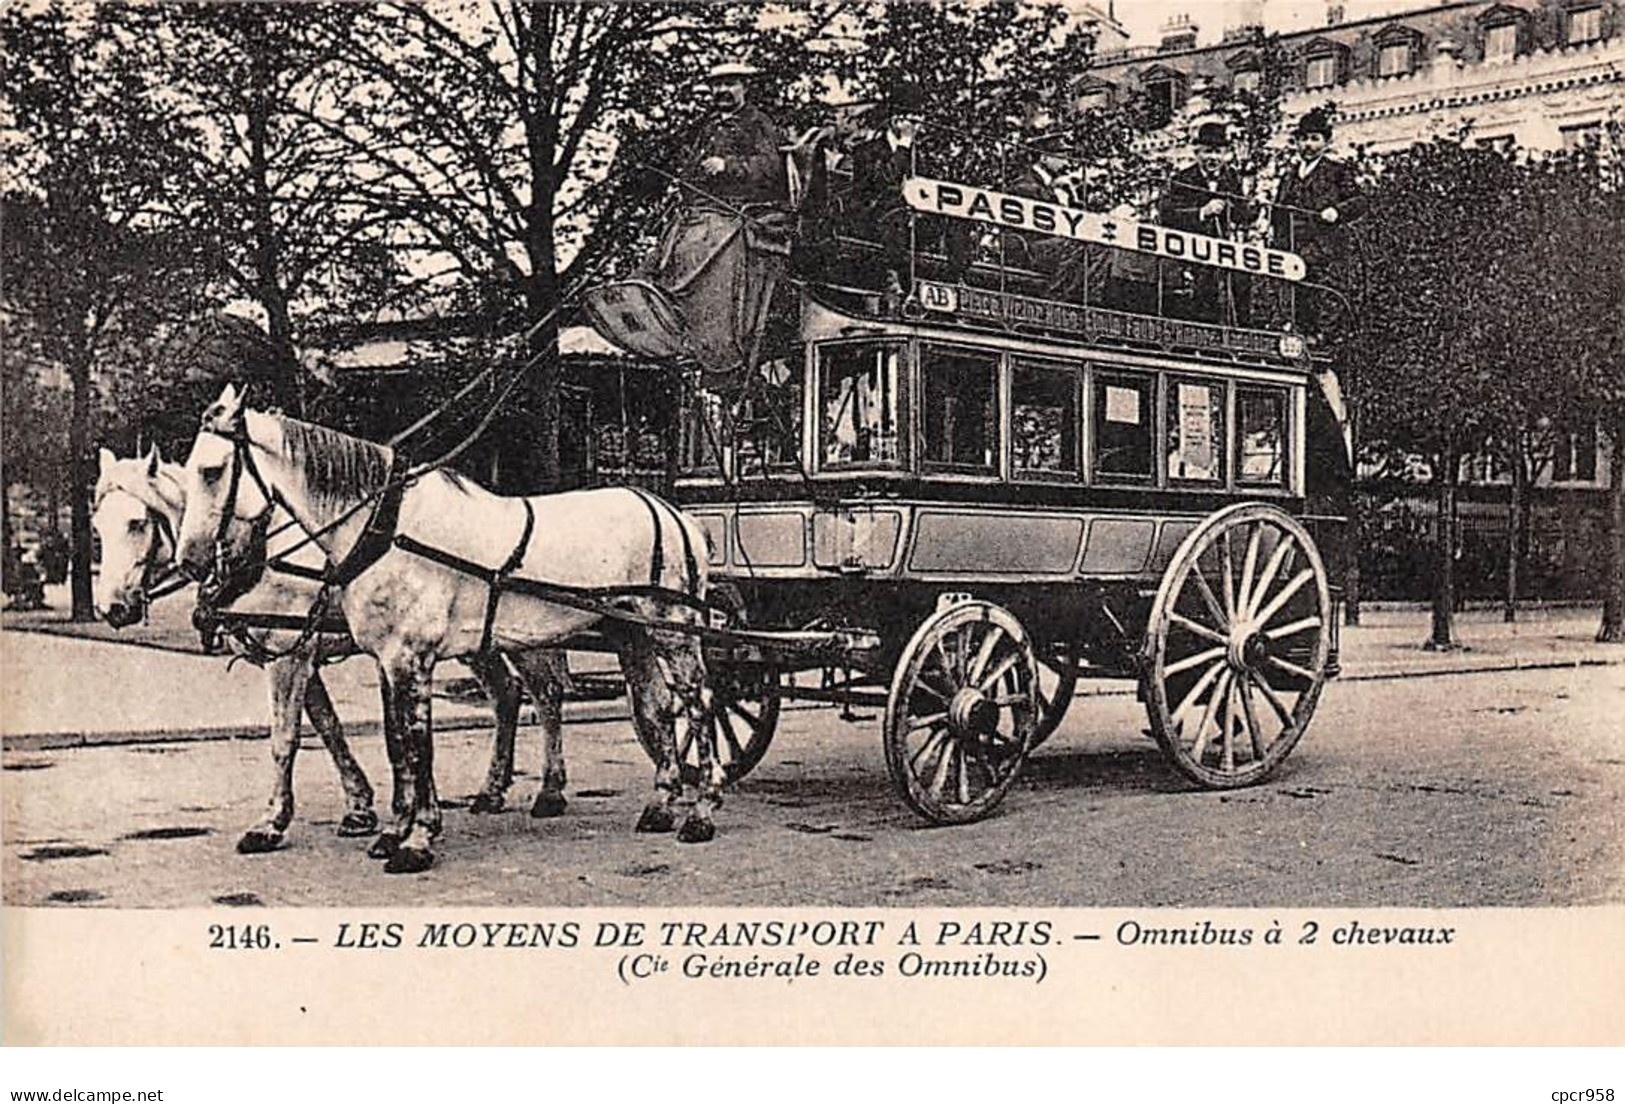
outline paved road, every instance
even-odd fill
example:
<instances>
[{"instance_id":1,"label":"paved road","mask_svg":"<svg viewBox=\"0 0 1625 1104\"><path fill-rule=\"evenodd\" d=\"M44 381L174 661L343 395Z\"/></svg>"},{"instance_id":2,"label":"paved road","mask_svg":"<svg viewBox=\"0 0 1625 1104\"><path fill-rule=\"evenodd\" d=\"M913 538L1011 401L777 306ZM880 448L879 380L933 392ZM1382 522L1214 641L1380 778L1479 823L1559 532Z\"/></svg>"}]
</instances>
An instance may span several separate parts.
<instances>
[{"instance_id":1,"label":"paved road","mask_svg":"<svg viewBox=\"0 0 1625 1104\"><path fill-rule=\"evenodd\" d=\"M1338 683L1329 689L1308 737L1270 784L1229 795L1189 791L1161 761L1131 696L1081 701L991 821L956 829L922 828L890 793L875 721L851 725L827 710L788 711L769 759L728 798L716 841L700 848L631 833L650 775L623 722L570 725L571 807L565 818L541 822L524 815L537 780L522 776L511 799L519 810L488 818L452 809L435 869L418 877L388 877L332 829L343 807L325 753L307 745L297 771L301 810L285 850L247 858L234 853L235 835L257 817L268 771L264 741L200 741L11 752L5 758L3 880L7 903L130 906L646 905L1417 906L1563 905L1625 902L1625 666ZM437 757L443 794L466 794L478 787L488 746L479 733L445 732ZM363 735L357 753L375 781L388 778L380 740ZM522 731L521 767L540 766L534 730Z\"/></svg>"}]
</instances>

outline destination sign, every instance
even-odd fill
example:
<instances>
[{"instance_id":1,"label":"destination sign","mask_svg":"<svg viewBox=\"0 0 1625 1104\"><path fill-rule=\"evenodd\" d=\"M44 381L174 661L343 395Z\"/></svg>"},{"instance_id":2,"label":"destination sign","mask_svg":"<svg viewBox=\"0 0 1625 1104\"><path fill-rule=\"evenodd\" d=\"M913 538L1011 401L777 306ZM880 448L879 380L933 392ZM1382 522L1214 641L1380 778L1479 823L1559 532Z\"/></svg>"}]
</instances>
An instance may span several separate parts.
<instances>
[{"instance_id":1,"label":"destination sign","mask_svg":"<svg viewBox=\"0 0 1625 1104\"><path fill-rule=\"evenodd\" d=\"M973 220L1013 230L1036 233L1153 255L1158 257L1295 281L1305 280L1308 271L1302 258L1294 253L1196 234L967 185L913 176L902 183L903 196L910 207L918 211Z\"/></svg>"},{"instance_id":2,"label":"destination sign","mask_svg":"<svg viewBox=\"0 0 1625 1104\"><path fill-rule=\"evenodd\" d=\"M914 291L922 307L933 312L956 315L965 320L982 320L1007 325L1020 325L1048 331L1080 335L1086 339L1132 342L1184 348L1222 350L1264 357L1292 359L1297 355L1283 348L1280 335L1264 331L1234 328L1081 306L1005 292L917 280Z\"/></svg>"}]
</instances>

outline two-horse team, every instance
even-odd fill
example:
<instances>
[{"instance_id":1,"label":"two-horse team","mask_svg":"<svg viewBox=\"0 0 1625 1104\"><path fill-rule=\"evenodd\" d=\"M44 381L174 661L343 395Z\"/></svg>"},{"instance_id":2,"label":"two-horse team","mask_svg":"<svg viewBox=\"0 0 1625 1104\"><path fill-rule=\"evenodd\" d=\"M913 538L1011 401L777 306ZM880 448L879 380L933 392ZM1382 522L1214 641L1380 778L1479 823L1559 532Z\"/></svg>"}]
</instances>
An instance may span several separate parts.
<instances>
[{"instance_id":1,"label":"two-horse team","mask_svg":"<svg viewBox=\"0 0 1625 1104\"><path fill-rule=\"evenodd\" d=\"M340 835L370 834L377 826L369 784L350 753L319 674L321 661L358 648L378 662L386 744L393 777L392 820L368 851L393 873L428 869L442 822L434 775L431 679L440 659L462 659L486 686L497 714L492 766L474 809L499 809L511 778L520 681L538 704L546 734L544 781L533 815L561 813L565 772L560 731L560 644L591 630L619 654L639 739L655 764L654 786L636 829L677 833L682 842L709 841L725 775L714 749L699 632L706 623L706 538L696 524L670 504L642 490L613 488L534 497L498 496L443 468L406 468L389 448L294 419L247 409L238 390L229 385L209 408L184 469L148 458L119 461L103 450L94 521L104 548L97 607L115 625L137 621L173 566L198 583L198 622L224 626L238 652L267 666L271 689L274 786L266 816L239 839L239 851L265 851L279 846L293 814L292 771L302 706L334 758L349 804ZM696 800L677 827L683 783L677 731L680 722L698 759Z\"/></svg>"}]
</instances>

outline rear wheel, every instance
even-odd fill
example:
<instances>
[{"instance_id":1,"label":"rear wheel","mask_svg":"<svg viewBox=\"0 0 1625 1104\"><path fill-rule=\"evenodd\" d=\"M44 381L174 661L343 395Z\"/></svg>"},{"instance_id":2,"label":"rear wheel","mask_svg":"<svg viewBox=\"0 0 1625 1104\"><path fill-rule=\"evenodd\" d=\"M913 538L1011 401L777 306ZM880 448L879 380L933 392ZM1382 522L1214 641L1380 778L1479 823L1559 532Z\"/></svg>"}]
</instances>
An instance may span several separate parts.
<instances>
[{"instance_id":1,"label":"rear wheel","mask_svg":"<svg viewBox=\"0 0 1625 1104\"><path fill-rule=\"evenodd\" d=\"M1035 749L1051 736L1065 718L1074 695L1079 673L1079 663L1075 647L1057 645L1039 655L1037 694L1038 698L1038 721L1032 745Z\"/></svg>"},{"instance_id":2,"label":"rear wheel","mask_svg":"<svg viewBox=\"0 0 1625 1104\"><path fill-rule=\"evenodd\" d=\"M938 610L921 625L903 651L895 671L883 725L883 736L889 774L900 797L915 813L935 824L969 823L986 817L1000 804L1024 762L1038 728L1038 663L1021 624L1006 610L983 601L969 600Z\"/></svg>"},{"instance_id":3,"label":"rear wheel","mask_svg":"<svg viewBox=\"0 0 1625 1104\"><path fill-rule=\"evenodd\" d=\"M758 667L729 665L712 669L709 677L712 707L708 721L715 737L713 745L724 770L725 784L731 784L744 777L759 764L769 749L776 730L782 701L781 676L777 671ZM678 749L682 780L687 785L697 785L701 778L693 733L684 728Z\"/></svg>"},{"instance_id":4,"label":"rear wheel","mask_svg":"<svg viewBox=\"0 0 1625 1104\"><path fill-rule=\"evenodd\" d=\"M1208 517L1185 538L1169 564L1152 607L1146 637L1142 692L1155 738L1179 772L1206 788L1234 788L1262 781L1284 760L1304 733L1326 680L1332 632L1332 610L1326 571L1309 533L1293 518L1272 505L1250 503L1229 507Z\"/></svg>"}]
</instances>

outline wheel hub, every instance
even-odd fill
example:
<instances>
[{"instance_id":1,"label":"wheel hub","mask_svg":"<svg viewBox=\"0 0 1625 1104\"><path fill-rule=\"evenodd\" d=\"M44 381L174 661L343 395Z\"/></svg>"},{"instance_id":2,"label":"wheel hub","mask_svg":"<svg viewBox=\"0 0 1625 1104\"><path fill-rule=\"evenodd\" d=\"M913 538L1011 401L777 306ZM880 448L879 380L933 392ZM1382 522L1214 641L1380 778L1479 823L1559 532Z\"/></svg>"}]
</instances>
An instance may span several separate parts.
<instances>
[{"instance_id":1,"label":"wheel hub","mask_svg":"<svg viewBox=\"0 0 1625 1104\"><path fill-rule=\"evenodd\" d=\"M1227 652L1228 663L1236 670L1260 668L1271 654L1271 640L1260 630L1250 624L1244 624L1236 627L1230 636Z\"/></svg>"},{"instance_id":2,"label":"wheel hub","mask_svg":"<svg viewBox=\"0 0 1625 1104\"><path fill-rule=\"evenodd\" d=\"M958 691L950 702L948 712L950 723L958 735L991 735L997 730L998 708L980 691L970 686Z\"/></svg>"}]
</instances>

